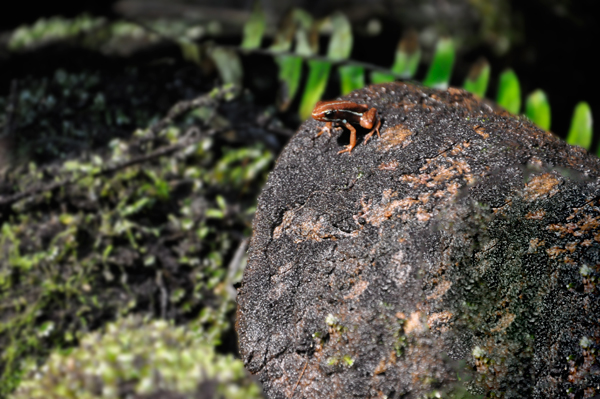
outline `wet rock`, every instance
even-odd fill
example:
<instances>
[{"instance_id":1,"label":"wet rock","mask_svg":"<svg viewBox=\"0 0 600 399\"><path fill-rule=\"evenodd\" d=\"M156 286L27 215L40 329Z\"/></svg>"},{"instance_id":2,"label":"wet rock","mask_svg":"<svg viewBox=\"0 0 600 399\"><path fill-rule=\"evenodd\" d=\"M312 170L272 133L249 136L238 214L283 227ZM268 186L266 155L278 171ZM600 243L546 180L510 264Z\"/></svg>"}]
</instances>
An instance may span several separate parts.
<instances>
[{"instance_id":1,"label":"wet rock","mask_svg":"<svg viewBox=\"0 0 600 399\"><path fill-rule=\"evenodd\" d=\"M359 130L359 143L351 154L337 154L349 140L347 131L338 130L331 139L324 135L315 137L322 123L311 120L304 123L282 153L259 200L247 266L238 296L237 328L242 357L248 370L258 375L269 398L368 398L467 397L471 394L510 398L582 398L600 394L600 302L598 280L600 276L600 160L521 119L496 109L459 89L440 91L399 83L366 87L344 98L376 107L383 122L381 136L363 144L364 131Z\"/></svg>"}]
</instances>

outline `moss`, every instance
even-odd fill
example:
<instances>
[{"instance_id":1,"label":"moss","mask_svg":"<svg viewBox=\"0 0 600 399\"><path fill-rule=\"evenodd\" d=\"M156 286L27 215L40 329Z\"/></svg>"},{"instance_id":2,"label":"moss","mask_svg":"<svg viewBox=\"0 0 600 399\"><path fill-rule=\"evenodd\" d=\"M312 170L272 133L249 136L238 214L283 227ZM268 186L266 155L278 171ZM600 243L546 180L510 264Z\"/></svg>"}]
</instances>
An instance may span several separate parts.
<instances>
[{"instance_id":1,"label":"moss","mask_svg":"<svg viewBox=\"0 0 600 399\"><path fill-rule=\"evenodd\" d=\"M239 278L239 271L229 276L227 266L239 244L250 229L256 197L274 158L273 153L258 143L242 148L234 142L225 143L220 137L206 137L176 151L139 162L131 161L167 146L177 145L190 137L188 133L204 123L191 113L155 132L150 129L138 129L132 138L112 139L107 147L100 147L89 153L69 154L67 161L38 165L34 161L6 171L3 175L7 196L58 182L71 183L33 195L4 208L0 216L0 305L4 313L0 326L0 396L10 393L19 382L24 361L42 363L52 349L74 346L83 335L119 317L133 313L174 320L202 332L207 345L227 345L225 351L234 352L232 317L235 304L228 288ZM217 210L220 216L214 219L212 210ZM128 167L113 167L129 162Z\"/></svg>"},{"instance_id":2,"label":"moss","mask_svg":"<svg viewBox=\"0 0 600 399\"><path fill-rule=\"evenodd\" d=\"M241 362L232 357L217 354L201 333L184 327L175 327L165 321L144 322L141 318L130 317L108 325L103 334L96 332L82 337L80 345L67 352L54 351L43 366L31 368L17 391L12 395L11 399L59 398L63 399L87 398L139 397L160 394L164 397L176 394L181 398L208 397L206 390L212 391L214 398L231 399L262 398L260 387L250 379Z\"/></svg>"},{"instance_id":3,"label":"moss","mask_svg":"<svg viewBox=\"0 0 600 399\"><path fill-rule=\"evenodd\" d=\"M101 18L95 18L85 15L72 19L67 19L60 17L54 17L46 19L42 18L31 25L24 25L16 29L11 36L8 46L12 51L25 49L35 45L63 39L72 38L98 27L106 21Z\"/></svg>"}]
</instances>

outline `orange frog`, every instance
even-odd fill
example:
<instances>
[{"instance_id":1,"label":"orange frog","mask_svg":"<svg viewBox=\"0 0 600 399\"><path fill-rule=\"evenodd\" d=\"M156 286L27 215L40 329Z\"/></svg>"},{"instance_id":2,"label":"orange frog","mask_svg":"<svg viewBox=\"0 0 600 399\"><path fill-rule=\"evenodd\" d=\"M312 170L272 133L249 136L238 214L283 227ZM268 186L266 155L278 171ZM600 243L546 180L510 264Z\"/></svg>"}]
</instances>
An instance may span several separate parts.
<instances>
[{"instance_id":1,"label":"orange frog","mask_svg":"<svg viewBox=\"0 0 600 399\"><path fill-rule=\"evenodd\" d=\"M312 113L312 117L316 120L326 122L326 124L317 135L317 137L326 131L330 136L335 124L337 126L344 125L351 133L350 140L350 144L346 146L344 150L339 151L339 153L349 152L350 153L356 144L356 130L351 124L358 124L364 128L368 129L372 129L367 135L364 140L365 145L376 130L379 138L380 136L379 130L381 123L377 115L377 110L365 104L359 104L349 101L319 101L316 105Z\"/></svg>"}]
</instances>

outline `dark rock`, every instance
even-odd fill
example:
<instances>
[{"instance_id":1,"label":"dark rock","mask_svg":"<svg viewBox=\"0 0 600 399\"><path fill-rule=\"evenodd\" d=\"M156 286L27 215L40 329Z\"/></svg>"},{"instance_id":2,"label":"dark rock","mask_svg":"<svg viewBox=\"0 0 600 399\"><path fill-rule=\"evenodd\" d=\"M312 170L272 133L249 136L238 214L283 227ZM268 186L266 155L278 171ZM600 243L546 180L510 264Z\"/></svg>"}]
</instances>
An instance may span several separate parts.
<instances>
[{"instance_id":1,"label":"dark rock","mask_svg":"<svg viewBox=\"0 0 600 399\"><path fill-rule=\"evenodd\" d=\"M377 108L383 122L381 134L363 146L361 137L351 155L338 153L348 141L348 132L315 138L322 122L306 121L282 153L259 200L247 266L238 297L237 328L242 356L248 370L258 375L269 398L415 398L430 395L467 395L464 386L472 393L504 398L582 398L599 394L600 304L598 280L600 276L600 160L521 119L500 111L461 90L439 91L398 83L367 87L345 97Z\"/></svg>"}]
</instances>

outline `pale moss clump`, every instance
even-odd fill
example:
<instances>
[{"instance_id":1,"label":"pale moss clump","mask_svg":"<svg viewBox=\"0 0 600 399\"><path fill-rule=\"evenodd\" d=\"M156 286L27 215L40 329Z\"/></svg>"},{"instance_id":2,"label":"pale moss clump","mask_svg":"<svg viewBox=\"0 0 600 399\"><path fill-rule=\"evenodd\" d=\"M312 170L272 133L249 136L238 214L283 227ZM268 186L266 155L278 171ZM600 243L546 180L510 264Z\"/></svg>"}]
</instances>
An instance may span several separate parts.
<instances>
[{"instance_id":1,"label":"pale moss clump","mask_svg":"<svg viewBox=\"0 0 600 399\"><path fill-rule=\"evenodd\" d=\"M37 44L75 37L80 34L98 27L106 21L102 18L94 18L87 15L83 15L73 19L67 19L60 17L54 17L47 19L39 19L34 25L25 25L18 27L12 34L8 46L10 50L22 50L33 46Z\"/></svg>"},{"instance_id":2,"label":"pale moss clump","mask_svg":"<svg viewBox=\"0 0 600 399\"><path fill-rule=\"evenodd\" d=\"M262 398L261 390L257 384L250 379L241 362L230 355L226 356L215 353L214 348L205 342L201 335L184 327L176 327L165 321L144 322L140 318L130 317L107 326L104 333L94 332L83 337L79 346L67 352L54 352L42 367L32 367L11 399L59 399L134 398L158 395L166 397L188 398L209 397L228 399L243 399Z\"/></svg>"}]
</instances>

